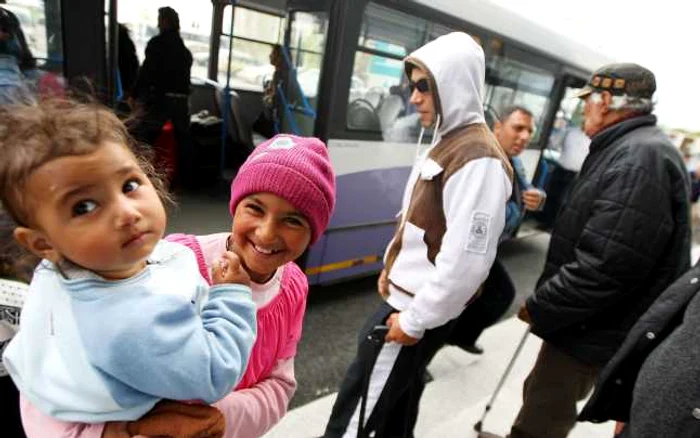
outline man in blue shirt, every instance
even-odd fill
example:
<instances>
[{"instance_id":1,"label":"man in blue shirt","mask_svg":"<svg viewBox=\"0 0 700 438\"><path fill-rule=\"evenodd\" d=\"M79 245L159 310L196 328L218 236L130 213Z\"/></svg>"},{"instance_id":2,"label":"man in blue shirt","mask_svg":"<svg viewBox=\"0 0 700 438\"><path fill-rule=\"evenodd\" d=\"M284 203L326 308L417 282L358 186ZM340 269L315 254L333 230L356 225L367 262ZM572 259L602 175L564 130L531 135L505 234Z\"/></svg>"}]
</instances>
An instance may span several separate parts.
<instances>
[{"instance_id":1,"label":"man in blue shirt","mask_svg":"<svg viewBox=\"0 0 700 438\"><path fill-rule=\"evenodd\" d=\"M543 207L546 199L545 192L535 187L529 182L523 164L518 156L529 143L533 130L533 114L523 106L511 106L503 110L498 121L494 124L493 131L499 143L508 156L514 171L512 194L506 205L506 222L500 241L504 241L515 235L526 210L538 211ZM515 288L505 268L497 257L482 288L482 293L469 305L456 321L448 342L474 354L483 354L483 349L475 343L483 330L497 322L508 309L515 296Z\"/></svg>"}]
</instances>

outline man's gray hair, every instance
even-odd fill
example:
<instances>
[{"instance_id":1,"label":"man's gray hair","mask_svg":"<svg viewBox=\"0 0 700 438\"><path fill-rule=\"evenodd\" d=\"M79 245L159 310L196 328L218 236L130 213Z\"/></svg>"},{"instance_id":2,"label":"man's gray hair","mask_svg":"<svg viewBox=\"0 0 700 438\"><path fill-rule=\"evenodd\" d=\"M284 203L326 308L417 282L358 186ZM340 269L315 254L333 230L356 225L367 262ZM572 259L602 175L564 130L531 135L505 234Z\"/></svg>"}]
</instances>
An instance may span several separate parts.
<instances>
[{"instance_id":1,"label":"man's gray hair","mask_svg":"<svg viewBox=\"0 0 700 438\"><path fill-rule=\"evenodd\" d=\"M628 110L643 114L648 114L652 112L654 108L654 103L651 99L647 98L634 97L627 95L620 95L618 96L612 95L612 102L609 108L612 110ZM590 97L595 102L599 102L602 98L601 94L597 92L593 92Z\"/></svg>"}]
</instances>

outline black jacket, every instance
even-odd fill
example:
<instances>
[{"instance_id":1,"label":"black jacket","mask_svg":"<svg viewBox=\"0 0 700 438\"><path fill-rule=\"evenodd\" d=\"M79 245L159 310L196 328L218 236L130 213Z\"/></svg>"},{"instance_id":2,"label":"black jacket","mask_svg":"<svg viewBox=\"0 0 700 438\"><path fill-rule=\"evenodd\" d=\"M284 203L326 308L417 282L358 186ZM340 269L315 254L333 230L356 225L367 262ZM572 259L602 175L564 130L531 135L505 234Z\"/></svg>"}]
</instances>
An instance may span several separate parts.
<instances>
[{"instance_id":1,"label":"black jacket","mask_svg":"<svg viewBox=\"0 0 700 438\"><path fill-rule=\"evenodd\" d=\"M119 23L118 44L118 65L123 89L126 97L131 97L133 88L137 80L139 69L139 63L135 45L125 25Z\"/></svg>"},{"instance_id":2,"label":"black jacket","mask_svg":"<svg viewBox=\"0 0 700 438\"><path fill-rule=\"evenodd\" d=\"M154 37L148 42L145 53L145 58L134 87L134 94L140 101L152 101L161 98L167 93L172 93L188 95L190 86L190 73L192 62L192 56L190 52L185 46L182 39L177 31L167 30Z\"/></svg>"},{"instance_id":3,"label":"black jacket","mask_svg":"<svg viewBox=\"0 0 700 438\"><path fill-rule=\"evenodd\" d=\"M627 119L605 129L593 137L588 155L562 206L555 222L544 269L535 292L526 302L534 333L560 350L585 363L602 366L611 358L623 341L629 330L664 289L689 268L690 244L689 177L679 153L661 130L656 127L656 116L646 115Z\"/></svg>"},{"instance_id":4,"label":"black jacket","mask_svg":"<svg viewBox=\"0 0 700 438\"><path fill-rule=\"evenodd\" d=\"M628 422L634 386L643 363L652 351L681 323L688 304L695 296L700 289L700 263L671 285L654 303L630 331L622 346L602 372L593 394L580 414L579 421L603 422L611 419Z\"/></svg>"}]
</instances>

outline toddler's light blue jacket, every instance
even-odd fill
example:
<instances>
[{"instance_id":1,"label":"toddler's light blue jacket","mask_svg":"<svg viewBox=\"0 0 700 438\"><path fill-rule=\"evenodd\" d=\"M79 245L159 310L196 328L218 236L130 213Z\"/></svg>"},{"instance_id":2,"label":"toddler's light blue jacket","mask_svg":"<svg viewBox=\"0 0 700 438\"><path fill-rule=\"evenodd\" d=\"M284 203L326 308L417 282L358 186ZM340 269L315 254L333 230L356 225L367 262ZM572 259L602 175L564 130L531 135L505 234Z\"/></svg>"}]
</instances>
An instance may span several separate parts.
<instances>
[{"instance_id":1,"label":"toddler's light blue jacket","mask_svg":"<svg viewBox=\"0 0 700 438\"><path fill-rule=\"evenodd\" d=\"M20 320L20 330L5 351L3 360L12 378L23 395L41 411L60 420L89 423L137 419L150 410L159 399L217 401L229 393L243 375L256 334L256 309L248 286L227 284L208 287L200 276L194 254L179 244L161 241L156 247L145 270L134 277L119 281L107 281L85 270L70 270L69 279L62 276L53 264L44 259L36 270Z\"/></svg>"}]
</instances>

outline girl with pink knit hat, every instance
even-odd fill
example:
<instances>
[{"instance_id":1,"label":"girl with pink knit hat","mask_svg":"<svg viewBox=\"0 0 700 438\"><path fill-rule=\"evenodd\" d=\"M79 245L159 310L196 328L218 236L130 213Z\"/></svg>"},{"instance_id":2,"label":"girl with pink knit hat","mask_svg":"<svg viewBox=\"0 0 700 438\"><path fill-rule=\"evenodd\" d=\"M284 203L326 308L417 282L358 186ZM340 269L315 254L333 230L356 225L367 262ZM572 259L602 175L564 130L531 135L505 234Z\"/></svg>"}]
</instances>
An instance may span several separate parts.
<instances>
[{"instance_id":1,"label":"girl with pink knit hat","mask_svg":"<svg viewBox=\"0 0 700 438\"><path fill-rule=\"evenodd\" d=\"M294 358L301 335L308 288L307 278L294 261L325 232L335 205L335 178L326 147L320 140L289 135L278 135L257 147L243 165L232 183L229 210L233 219L231 231L203 236L173 235L166 239L185 244L195 252L204 278L208 277L213 262L226 250L231 250L239 256L252 281L253 299L257 306L257 336L245 374L235 391L215 405L226 417L226 438L251 438L261 436L282 418L295 391Z\"/></svg>"},{"instance_id":2,"label":"girl with pink knit hat","mask_svg":"<svg viewBox=\"0 0 700 438\"><path fill-rule=\"evenodd\" d=\"M229 208L233 221L230 232L199 236L180 234L170 235L165 239L187 245L195 254L203 277L210 282L212 264L227 250L235 252L252 280L251 286L257 309L257 336L245 374L234 391L213 405L223 413L226 421L225 438L259 438L283 417L296 388L294 361L297 345L300 339L308 289L307 278L294 261L325 232L335 205L335 178L325 145L320 140L289 135L278 135L257 147L240 169L232 184ZM117 438L129 437L126 424L118 423L84 426L59 422L43 415L31 406L24 406L23 416L25 423L30 415L33 422L51 423L53 435L77 438Z\"/></svg>"}]
</instances>

